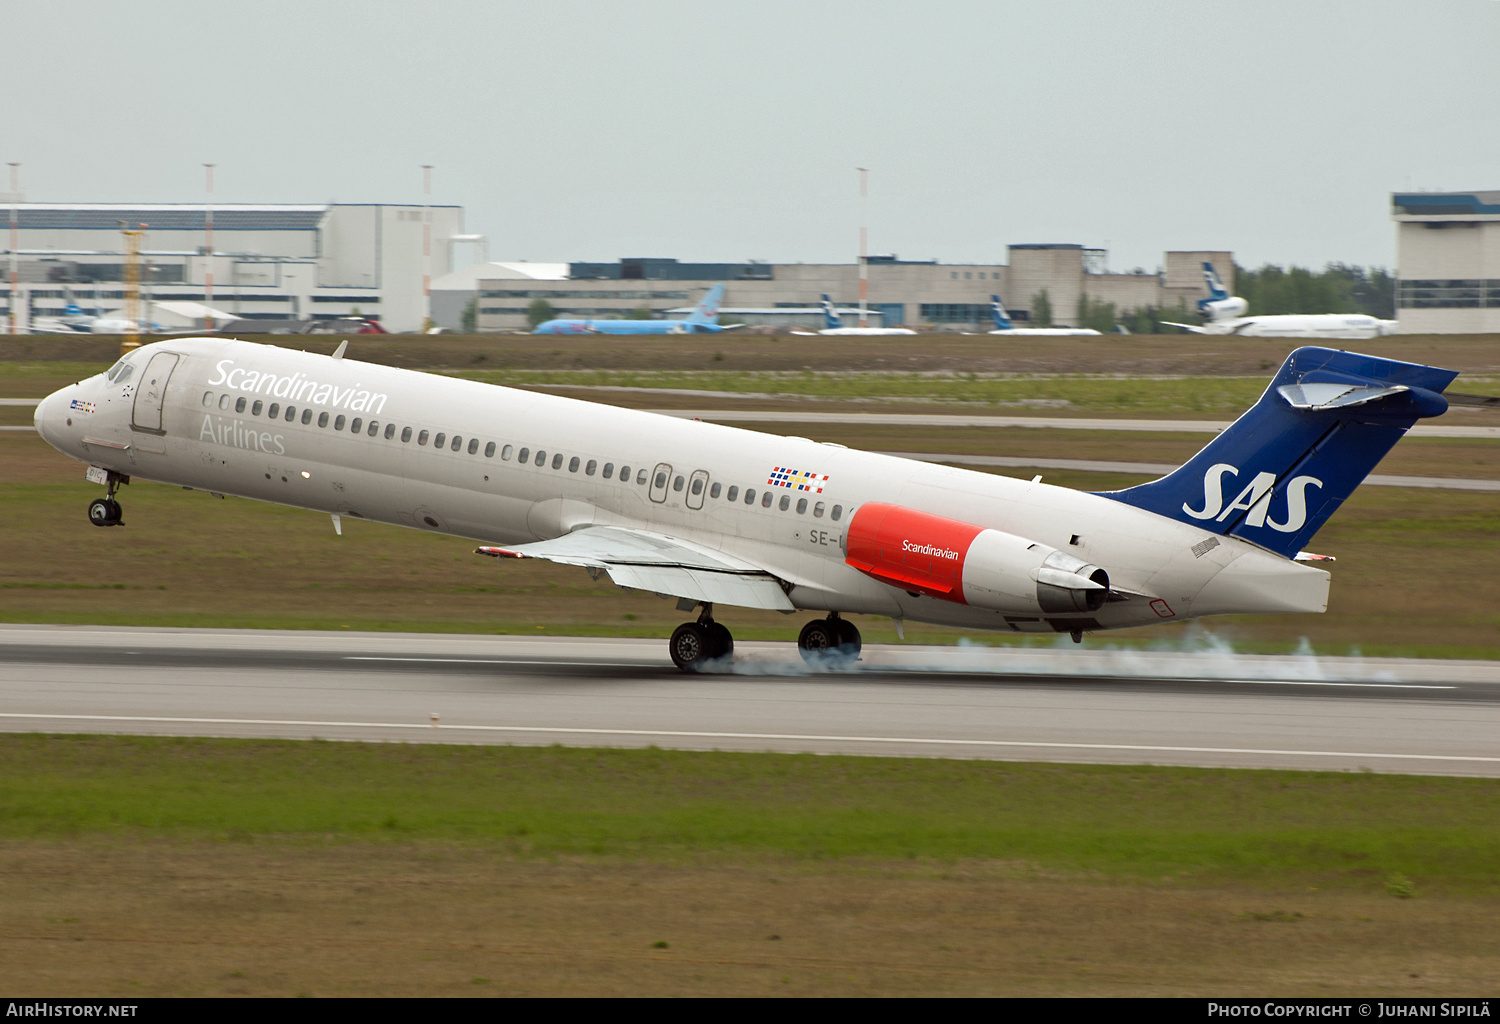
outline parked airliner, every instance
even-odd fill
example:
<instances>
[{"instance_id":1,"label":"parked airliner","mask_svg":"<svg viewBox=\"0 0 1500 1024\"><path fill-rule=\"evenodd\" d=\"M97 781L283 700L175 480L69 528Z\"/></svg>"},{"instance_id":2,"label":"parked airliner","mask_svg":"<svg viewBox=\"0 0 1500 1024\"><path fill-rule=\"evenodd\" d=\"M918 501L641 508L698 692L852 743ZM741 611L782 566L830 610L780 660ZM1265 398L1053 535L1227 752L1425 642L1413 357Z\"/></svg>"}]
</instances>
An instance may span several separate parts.
<instances>
[{"instance_id":1,"label":"parked airliner","mask_svg":"<svg viewBox=\"0 0 1500 1024\"><path fill-rule=\"evenodd\" d=\"M994 293L991 300L991 310L996 329L986 332L991 335L1047 337L1078 336L1100 336L1100 331L1088 328L1019 328L1015 327L1003 305L999 295Z\"/></svg>"},{"instance_id":2,"label":"parked airliner","mask_svg":"<svg viewBox=\"0 0 1500 1024\"><path fill-rule=\"evenodd\" d=\"M1230 296L1211 263L1205 261L1202 266L1210 297L1198 301L1197 308L1208 319L1202 326L1163 321L1194 333L1209 335L1234 335L1252 337L1283 337L1341 339L1367 339L1395 333L1397 321L1381 319L1363 314L1290 314L1247 316L1248 304L1244 298Z\"/></svg>"},{"instance_id":3,"label":"parked airliner","mask_svg":"<svg viewBox=\"0 0 1500 1024\"><path fill-rule=\"evenodd\" d=\"M826 293L820 297L825 326L817 331L817 335L830 336L875 336L914 335L918 332L908 328L898 327L844 327L838 309Z\"/></svg>"},{"instance_id":4,"label":"parked airliner","mask_svg":"<svg viewBox=\"0 0 1500 1024\"><path fill-rule=\"evenodd\" d=\"M614 584L677 598L679 609L699 614L676 629L667 646L677 666L693 671L732 654L732 635L714 616L725 606L820 613L802 628L797 644L810 661L857 658L861 640L849 612L1006 632L1072 634L1223 614L1324 611L1330 573L1301 563L1304 545L1416 420L1442 414L1454 371L1316 347L1294 350L1255 405L1183 466L1159 480L1115 492L1094 493L740 429L344 359L346 340L331 357L218 337L161 340L132 351L107 371L50 394L36 409L35 425L46 442L88 466L85 476L106 490L87 510L96 526L120 525L119 488L136 478L288 505L327 514L477 539L485 556L545 559L609 576Z\"/></svg>"},{"instance_id":5,"label":"parked airliner","mask_svg":"<svg viewBox=\"0 0 1500 1024\"><path fill-rule=\"evenodd\" d=\"M719 326L717 319L725 290L725 284L713 285L690 314L682 319L650 320L610 319L589 320L579 319L551 319L540 324L533 330L534 334L580 334L585 333L649 335L663 334L714 333L734 329L741 324Z\"/></svg>"}]
</instances>

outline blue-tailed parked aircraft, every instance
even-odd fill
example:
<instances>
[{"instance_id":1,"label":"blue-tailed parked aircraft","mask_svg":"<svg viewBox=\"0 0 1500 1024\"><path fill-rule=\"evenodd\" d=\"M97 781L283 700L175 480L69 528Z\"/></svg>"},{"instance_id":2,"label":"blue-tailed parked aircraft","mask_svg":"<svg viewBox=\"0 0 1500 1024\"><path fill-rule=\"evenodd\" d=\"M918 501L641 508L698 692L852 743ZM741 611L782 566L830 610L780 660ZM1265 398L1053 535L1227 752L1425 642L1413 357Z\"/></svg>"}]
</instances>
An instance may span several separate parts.
<instances>
[{"instance_id":1,"label":"blue-tailed parked aircraft","mask_svg":"<svg viewBox=\"0 0 1500 1024\"><path fill-rule=\"evenodd\" d=\"M555 319L546 321L535 327L534 334L578 334L591 333L614 334L666 334L713 333L733 329L742 325L721 326L716 322L726 286L721 283L713 286L688 316L682 319L657 320L605 319L590 320L580 319Z\"/></svg>"}]
</instances>

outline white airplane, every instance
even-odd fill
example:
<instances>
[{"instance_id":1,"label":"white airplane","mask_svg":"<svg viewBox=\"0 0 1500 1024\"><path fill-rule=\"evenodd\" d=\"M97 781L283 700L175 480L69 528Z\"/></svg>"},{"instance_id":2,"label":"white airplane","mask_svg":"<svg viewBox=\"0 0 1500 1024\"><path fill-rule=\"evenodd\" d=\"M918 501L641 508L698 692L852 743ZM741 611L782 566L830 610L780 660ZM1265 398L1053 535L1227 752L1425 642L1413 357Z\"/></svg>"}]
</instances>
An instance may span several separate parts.
<instances>
[{"instance_id":1,"label":"white airplane","mask_svg":"<svg viewBox=\"0 0 1500 1024\"><path fill-rule=\"evenodd\" d=\"M1396 333L1397 321L1380 319L1364 314L1291 314L1247 316L1248 304L1242 297L1231 297L1211 264L1205 261L1202 265L1210 296L1197 302L1198 310L1209 319L1204 325L1163 322L1199 334L1222 336L1322 338L1331 339L1367 339Z\"/></svg>"},{"instance_id":2,"label":"white airplane","mask_svg":"<svg viewBox=\"0 0 1500 1024\"><path fill-rule=\"evenodd\" d=\"M918 332L908 328L896 327L843 327L841 318L836 307L827 294L822 294L821 305L825 322L825 327L817 331L817 335L832 336L869 336L914 335Z\"/></svg>"},{"instance_id":3,"label":"white airplane","mask_svg":"<svg viewBox=\"0 0 1500 1024\"><path fill-rule=\"evenodd\" d=\"M700 613L674 630L668 648L675 664L691 672L732 654L733 638L714 613L725 606L820 613L802 628L797 644L809 662L854 660L862 640L848 613L879 616L1010 633L1082 633L1222 614L1323 612L1331 578L1301 549L1416 419L1442 414L1453 371L1310 346L1292 352L1258 402L1183 466L1160 480L1115 492L1093 493L774 435L344 359L345 341L332 357L217 337L181 338L143 345L102 373L48 395L35 410L35 426L46 442L88 466L86 478L106 488L87 513L99 527L121 524L118 488L136 478L271 502L346 517L477 539L479 554L577 565L620 586L676 598L681 611Z\"/></svg>"},{"instance_id":4,"label":"white airplane","mask_svg":"<svg viewBox=\"0 0 1500 1024\"><path fill-rule=\"evenodd\" d=\"M1014 326L1005 309L998 294L993 294L991 302L991 309L996 328L986 333L993 335L1051 337L1074 336L1100 336L1100 331L1087 328L1018 328Z\"/></svg>"},{"instance_id":5,"label":"white airplane","mask_svg":"<svg viewBox=\"0 0 1500 1024\"><path fill-rule=\"evenodd\" d=\"M32 333L68 333L72 332L102 334L125 334L139 331L139 325L134 321L124 317L88 314L70 297L62 317L41 317L33 320Z\"/></svg>"}]
</instances>

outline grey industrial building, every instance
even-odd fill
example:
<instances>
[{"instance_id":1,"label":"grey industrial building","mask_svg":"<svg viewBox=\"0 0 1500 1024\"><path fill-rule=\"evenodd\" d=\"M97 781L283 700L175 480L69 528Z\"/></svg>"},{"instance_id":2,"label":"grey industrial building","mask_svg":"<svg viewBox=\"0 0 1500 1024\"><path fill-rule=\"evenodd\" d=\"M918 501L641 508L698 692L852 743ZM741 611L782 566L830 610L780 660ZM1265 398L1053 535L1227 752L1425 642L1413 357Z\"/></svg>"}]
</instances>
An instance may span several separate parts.
<instances>
[{"instance_id":1,"label":"grey industrial building","mask_svg":"<svg viewBox=\"0 0 1500 1024\"><path fill-rule=\"evenodd\" d=\"M1392 215L1397 224L1397 317L1399 333L1500 333L1500 191L1396 193L1392 197Z\"/></svg>"},{"instance_id":2,"label":"grey industrial building","mask_svg":"<svg viewBox=\"0 0 1500 1024\"><path fill-rule=\"evenodd\" d=\"M465 241L462 207L381 204L213 205L213 253L207 243L208 206L201 204L43 204L22 202L0 205L0 219L14 210L18 225L14 256L18 279L17 322L24 331L36 319L59 316L70 299L88 311L118 315L125 303L122 226L133 230L144 224L141 270L143 317L147 322L167 319L153 315L152 302L204 302L207 275L213 276L213 307L249 319L330 319L356 312L380 320L389 331L412 331L422 328L429 309L423 279L448 274L455 241ZM0 318L9 315L9 289L0 283ZM0 273L8 272L12 255L6 235L6 246ZM427 228L430 254L424 256L424 224Z\"/></svg>"},{"instance_id":3,"label":"grey industrial building","mask_svg":"<svg viewBox=\"0 0 1500 1024\"><path fill-rule=\"evenodd\" d=\"M672 259L624 259L612 263L578 262L567 264L492 263L473 267L433 282L433 320L444 327L459 328L466 305L475 301L481 331L525 330L528 305L537 298L547 300L558 316L586 318L627 317L642 307L661 317L696 302L713 283L726 282L725 313L743 321L788 326L820 326L809 312L826 292L839 306L852 307L858 298L858 264L685 263ZM873 323L936 329L975 329L989 326L990 295L999 293L1017 321L1029 321L1034 301L1045 289L1057 324L1074 324L1080 296L1114 304L1117 310L1188 307L1207 294L1200 264L1211 260L1233 287L1233 256L1229 251L1166 252L1161 273L1107 273L1102 251L1075 244L1010 245L1006 264L951 264L876 256L869 259L869 303Z\"/></svg>"}]
</instances>

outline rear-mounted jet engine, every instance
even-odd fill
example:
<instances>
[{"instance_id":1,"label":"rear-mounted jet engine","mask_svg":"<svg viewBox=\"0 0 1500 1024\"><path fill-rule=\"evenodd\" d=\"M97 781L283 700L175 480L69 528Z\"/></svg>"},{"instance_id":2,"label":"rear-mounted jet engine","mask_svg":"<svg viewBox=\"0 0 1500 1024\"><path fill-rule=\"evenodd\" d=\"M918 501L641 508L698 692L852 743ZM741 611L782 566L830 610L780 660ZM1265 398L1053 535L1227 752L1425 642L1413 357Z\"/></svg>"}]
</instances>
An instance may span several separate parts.
<instances>
[{"instance_id":1,"label":"rear-mounted jet engine","mask_svg":"<svg viewBox=\"0 0 1500 1024\"><path fill-rule=\"evenodd\" d=\"M846 561L851 566L880 581L909 592L1013 614L1094 612L1101 608L1109 597L1109 578L1105 570L1058 549L1011 534L884 503L866 503L854 514L847 532Z\"/></svg>"}]
</instances>

